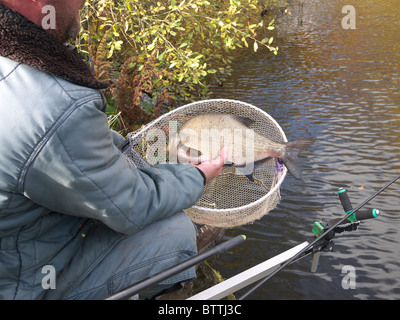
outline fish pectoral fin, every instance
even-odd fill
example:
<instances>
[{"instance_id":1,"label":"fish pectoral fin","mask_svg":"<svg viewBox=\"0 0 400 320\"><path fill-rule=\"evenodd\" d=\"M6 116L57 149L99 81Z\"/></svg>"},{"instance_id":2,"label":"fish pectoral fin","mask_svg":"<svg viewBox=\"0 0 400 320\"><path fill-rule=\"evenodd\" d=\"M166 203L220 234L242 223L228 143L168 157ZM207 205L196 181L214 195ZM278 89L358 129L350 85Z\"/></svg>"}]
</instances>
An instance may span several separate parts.
<instances>
[{"instance_id":1,"label":"fish pectoral fin","mask_svg":"<svg viewBox=\"0 0 400 320\"><path fill-rule=\"evenodd\" d=\"M246 167L248 166L235 166L238 171L243 175L247 177L251 182L254 182L253 174L254 170L254 167L250 172L249 168Z\"/></svg>"}]
</instances>

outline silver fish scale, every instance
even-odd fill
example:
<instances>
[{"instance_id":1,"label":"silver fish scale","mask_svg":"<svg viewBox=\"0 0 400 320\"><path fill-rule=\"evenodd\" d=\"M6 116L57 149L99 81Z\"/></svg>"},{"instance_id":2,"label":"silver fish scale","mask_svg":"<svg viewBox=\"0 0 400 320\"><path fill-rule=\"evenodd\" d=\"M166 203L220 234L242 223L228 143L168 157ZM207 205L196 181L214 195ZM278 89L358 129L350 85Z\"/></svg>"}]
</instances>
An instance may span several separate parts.
<instances>
[{"instance_id":1,"label":"silver fish scale","mask_svg":"<svg viewBox=\"0 0 400 320\"><path fill-rule=\"evenodd\" d=\"M253 175L254 181L249 180L234 167L226 167L222 174L206 184L203 195L195 205L185 211L195 223L227 228L251 223L261 218L275 208L280 199L280 186L286 176L287 170L279 159L270 158L255 169ZM245 117L255 122L249 127L262 135L276 142L287 142L286 136L283 131L273 118L264 111L254 106L240 101L223 99L215 99L201 101L182 106L158 118L144 127L129 134L130 145L124 153L129 163L138 167L147 167L167 162L175 162L169 159L167 148L170 139L186 121L201 114L213 113L230 114Z\"/></svg>"}]
</instances>

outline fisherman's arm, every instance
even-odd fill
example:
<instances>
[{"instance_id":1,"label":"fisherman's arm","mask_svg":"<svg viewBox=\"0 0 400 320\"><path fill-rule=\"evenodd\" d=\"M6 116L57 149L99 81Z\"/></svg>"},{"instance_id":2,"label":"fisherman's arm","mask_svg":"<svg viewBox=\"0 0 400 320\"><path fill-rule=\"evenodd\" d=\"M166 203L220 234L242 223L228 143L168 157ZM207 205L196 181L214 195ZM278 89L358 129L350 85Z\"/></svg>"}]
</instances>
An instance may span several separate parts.
<instances>
[{"instance_id":1,"label":"fisherman's arm","mask_svg":"<svg viewBox=\"0 0 400 320\"><path fill-rule=\"evenodd\" d=\"M111 130L111 132L113 140L113 144L117 146L118 147L123 144L126 140L122 135L117 132L113 130Z\"/></svg>"},{"instance_id":2,"label":"fisherman's arm","mask_svg":"<svg viewBox=\"0 0 400 320\"><path fill-rule=\"evenodd\" d=\"M193 205L203 193L203 178L197 169L190 164L160 165L154 168L136 169L129 165L114 143L113 133L109 130L106 116L94 106L85 104L76 109L51 137L29 167L25 176L24 187L24 194L37 204L60 213L97 219L101 221L116 231L124 233L131 233L154 221L167 217Z\"/></svg>"}]
</instances>

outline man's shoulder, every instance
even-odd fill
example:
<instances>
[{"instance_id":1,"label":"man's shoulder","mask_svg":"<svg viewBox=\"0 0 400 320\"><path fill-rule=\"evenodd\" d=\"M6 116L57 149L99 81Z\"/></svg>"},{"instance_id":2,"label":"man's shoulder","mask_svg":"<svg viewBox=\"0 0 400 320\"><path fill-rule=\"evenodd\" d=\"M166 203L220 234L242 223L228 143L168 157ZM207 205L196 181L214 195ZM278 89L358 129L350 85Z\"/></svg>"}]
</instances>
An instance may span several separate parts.
<instances>
[{"instance_id":1,"label":"man's shoulder","mask_svg":"<svg viewBox=\"0 0 400 320\"><path fill-rule=\"evenodd\" d=\"M17 62L5 57L0 57L0 93L5 94L3 90L7 90L9 94L20 95L20 94L27 98L32 97L36 97L39 95L49 98L53 97L59 101L62 99L66 103L65 99L72 101L96 99L103 100L104 98L100 91L95 89L90 88L75 84L61 78L39 70L35 68L22 63ZM12 83L12 86L4 84ZM4 85L2 90L2 82Z\"/></svg>"},{"instance_id":2,"label":"man's shoulder","mask_svg":"<svg viewBox=\"0 0 400 320\"><path fill-rule=\"evenodd\" d=\"M0 181L7 174L9 184L15 189L23 178L24 168L28 168L43 146L47 144L52 136L67 122L71 128L75 120L88 113L96 115L104 109L105 101L100 91L80 86L46 73L24 64L16 62L0 56L0 148L9 151L0 155L0 167L6 168L7 172L0 169Z\"/></svg>"}]
</instances>

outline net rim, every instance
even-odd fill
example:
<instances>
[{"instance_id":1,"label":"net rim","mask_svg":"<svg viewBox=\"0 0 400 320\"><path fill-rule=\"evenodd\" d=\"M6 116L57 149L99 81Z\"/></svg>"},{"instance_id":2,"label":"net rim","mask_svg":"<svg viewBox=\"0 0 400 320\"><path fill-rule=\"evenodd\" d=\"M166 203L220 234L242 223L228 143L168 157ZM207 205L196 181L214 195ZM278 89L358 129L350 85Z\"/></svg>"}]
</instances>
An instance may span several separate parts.
<instances>
[{"instance_id":1,"label":"net rim","mask_svg":"<svg viewBox=\"0 0 400 320\"><path fill-rule=\"evenodd\" d=\"M287 138L283 130L280 126L275 119L262 109L248 103L242 101L231 99L206 99L186 104L168 112L164 114L137 131L133 136L134 137L138 136L144 132L148 130L166 117L168 117L175 113L179 112L183 109L196 105L204 103L223 102L233 103L245 105L250 108L255 110L261 113L269 119L276 127L282 136L284 142L288 142ZM257 200L243 206L231 208L223 209L215 209L202 207L194 205L189 207L199 211L222 213L226 212L239 211L243 210L256 205L265 201L265 199L273 195L279 189L285 178L287 173L287 169L286 166L283 166L283 172L274 186L269 192Z\"/></svg>"}]
</instances>

